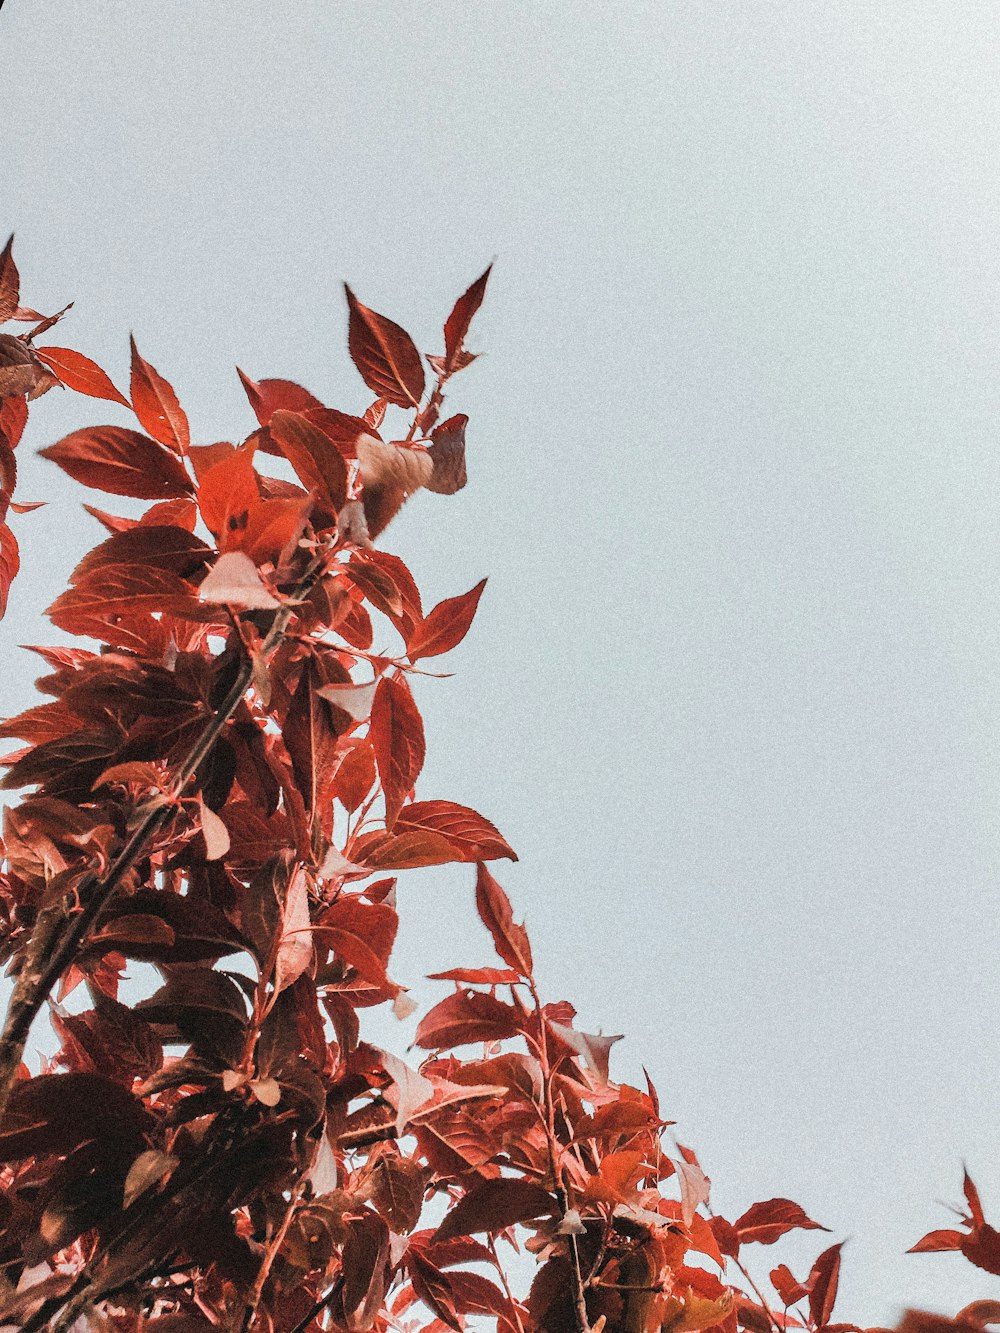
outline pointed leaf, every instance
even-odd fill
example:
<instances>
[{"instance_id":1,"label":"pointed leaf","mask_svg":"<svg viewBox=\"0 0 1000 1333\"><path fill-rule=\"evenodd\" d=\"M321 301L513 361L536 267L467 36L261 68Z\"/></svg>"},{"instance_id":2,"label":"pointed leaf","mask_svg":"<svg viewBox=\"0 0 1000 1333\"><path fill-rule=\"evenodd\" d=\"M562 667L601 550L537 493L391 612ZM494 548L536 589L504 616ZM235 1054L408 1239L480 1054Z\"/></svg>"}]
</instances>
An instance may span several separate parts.
<instances>
[{"instance_id":1,"label":"pointed leaf","mask_svg":"<svg viewBox=\"0 0 1000 1333\"><path fill-rule=\"evenodd\" d=\"M434 1234L433 1241L441 1241L478 1232L495 1233L522 1221L556 1214L558 1207L552 1195L540 1186L525 1180L513 1178L497 1178L480 1182L461 1198L448 1213Z\"/></svg>"},{"instance_id":2,"label":"pointed leaf","mask_svg":"<svg viewBox=\"0 0 1000 1333\"><path fill-rule=\"evenodd\" d=\"M836 1298L840 1271L842 1242L832 1246L820 1255L813 1266L806 1284L809 1288L809 1310L815 1325L819 1327L829 1324Z\"/></svg>"},{"instance_id":3,"label":"pointed leaf","mask_svg":"<svg viewBox=\"0 0 1000 1333\"><path fill-rule=\"evenodd\" d=\"M374 752L386 802L386 828L391 829L422 768L425 755L425 740L422 720L406 681L402 675L382 677L377 688L371 714L369 737Z\"/></svg>"},{"instance_id":4,"label":"pointed leaf","mask_svg":"<svg viewBox=\"0 0 1000 1333\"><path fill-rule=\"evenodd\" d=\"M340 452L319 427L299 414L278 409L272 415L269 428L272 436L306 488L315 494L336 514L346 503L348 477L346 464Z\"/></svg>"},{"instance_id":5,"label":"pointed leaf","mask_svg":"<svg viewBox=\"0 0 1000 1333\"><path fill-rule=\"evenodd\" d=\"M38 358L52 370L66 387L88 396L118 403L127 408L131 408L129 401L117 390L108 376L94 361L73 349L48 346L36 349Z\"/></svg>"},{"instance_id":6,"label":"pointed leaf","mask_svg":"<svg viewBox=\"0 0 1000 1333\"><path fill-rule=\"evenodd\" d=\"M75 480L87 486L114 494L154 500L183 497L193 494L194 488L177 457L148 437L127 429L111 426L101 426L75 431L54 444L39 451L42 456L56 463Z\"/></svg>"},{"instance_id":7,"label":"pointed leaf","mask_svg":"<svg viewBox=\"0 0 1000 1333\"><path fill-rule=\"evenodd\" d=\"M407 643L407 653L412 661L448 652L462 641L471 625L487 580L483 579L467 593L455 598L447 599L435 606L422 623L416 626Z\"/></svg>"},{"instance_id":8,"label":"pointed leaf","mask_svg":"<svg viewBox=\"0 0 1000 1333\"><path fill-rule=\"evenodd\" d=\"M13 233L0 254L0 323L7 321L14 315L19 303L19 274L12 256L12 249L14 238Z\"/></svg>"},{"instance_id":9,"label":"pointed leaf","mask_svg":"<svg viewBox=\"0 0 1000 1333\"><path fill-rule=\"evenodd\" d=\"M517 860L517 856L493 824L473 810L450 801L435 800L410 803L402 808L394 830L400 834L412 830L421 830L438 834L450 842L459 860L469 862L485 861L502 858Z\"/></svg>"},{"instance_id":10,"label":"pointed leaf","mask_svg":"<svg viewBox=\"0 0 1000 1333\"><path fill-rule=\"evenodd\" d=\"M476 897L477 911L492 936L497 953L502 960L526 978L531 978L533 965L530 943L525 927L514 923L510 901L504 891L484 865L480 864L477 870Z\"/></svg>"},{"instance_id":11,"label":"pointed leaf","mask_svg":"<svg viewBox=\"0 0 1000 1333\"><path fill-rule=\"evenodd\" d=\"M244 609L276 609L281 605L266 588L254 563L246 554L240 551L230 551L220 556L213 568L199 587L199 596L202 601L214 604L235 606Z\"/></svg>"},{"instance_id":12,"label":"pointed leaf","mask_svg":"<svg viewBox=\"0 0 1000 1333\"><path fill-rule=\"evenodd\" d=\"M282 931L275 969L275 991L280 992L295 982L310 965L313 955L313 947L307 885L304 871L299 867L289 880L282 916Z\"/></svg>"},{"instance_id":13,"label":"pointed leaf","mask_svg":"<svg viewBox=\"0 0 1000 1333\"><path fill-rule=\"evenodd\" d=\"M365 382L374 393L401 407L418 407L423 394L425 379L420 354L409 335L397 324L360 303L349 287L345 286L349 309L349 352Z\"/></svg>"},{"instance_id":14,"label":"pointed leaf","mask_svg":"<svg viewBox=\"0 0 1000 1333\"><path fill-rule=\"evenodd\" d=\"M752 1205L733 1225L741 1243L755 1242L767 1245L775 1243L781 1236L794 1229L810 1229L829 1230L810 1220L800 1206L788 1199L775 1198Z\"/></svg>"},{"instance_id":15,"label":"pointed leaf","mask_svg":"<svg viewBox=\"0 0 1000 1333\"><path fill-rule=\"evenodd\" d=\"M139 353L133 336L131 340L132 365L131 370L131 389L133 409L143 428L152 438L180 454L185 454L190 444L190 432L187 418L172 387Z\"/></svg>"},{"instance_id":16,"label":"pointed leaf","mask_svg":"<svg viewBox=\"0 0 1000 1333\"><path fill-rule=\"evenodd\" d=\"M459 368L458 356L462 349L472 319L481 306L492 267L491 263L483 274L473 283L457 301L444 326L445 358L448 372L452 373Z\"/></svg>"}]
</instances>

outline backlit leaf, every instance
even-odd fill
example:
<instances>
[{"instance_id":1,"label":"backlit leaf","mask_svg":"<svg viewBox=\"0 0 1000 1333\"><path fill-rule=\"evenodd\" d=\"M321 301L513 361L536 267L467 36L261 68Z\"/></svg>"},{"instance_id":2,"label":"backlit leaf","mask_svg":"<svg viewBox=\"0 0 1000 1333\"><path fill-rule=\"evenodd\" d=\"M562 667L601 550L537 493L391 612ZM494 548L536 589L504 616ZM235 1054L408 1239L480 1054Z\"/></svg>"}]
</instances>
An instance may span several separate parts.
<instances>
[{"instance_id":1,"label":"backlit leaf","mask_svg":"<svg viewBox=\"0 0 1000 1333\"><path fill-rule=\"evenodd\" d=\"M132 430L111 426L100 426L75 431L54 444L39 451L42 456L56 463L75 480L87 486L113 494L155 500L193 495L194 487L178 458L153 440Z\"/></svg>"},{"instance_id":2,"label":"backlit leaf","mask_svg":"<svg viewBox=\"0 0 1000 1333\"><path fill-rule=\"evenodd\" d=\"M416 626L407 643L407 653L412 661L445 653L462 641L471 625L487 580L483 579L467 593L457 597L444 600L432 609L422 623Z\"/></svg>"},{"instance_id":3,"label":"backlit leaf","mask_svg":"<svg viewBox=\"0 0 1000 1333\"><path fill-rule=\"evenodd\" d=\"M185 454L190 444L190 434L188 420L171 385L139 354L134 337L131 341L131 389L133 409L143 428L152 438L180 454Z\"/></svg>"},{"instance_id":4,"label":"backlit leaf","mask_svg":"<svg viewBox=\"0 0 1000 1333\"><path fill-rule=\"evenodd\" d=\"M127 408L131 407L129 401L116 388L105 372L91 359L72 349L47 346L37 349L37 355L58 377L68 388L88 396L118 403Z\"/></svg>"},{"instance_id":5,"label":"backlit leaf","mask_svg":"<svg viewBox=\"0 0 1000 1333\"><path fill-rule=\"evenodd\" d=\"M450 801L434 800L409 803L400 812L394 831L399 834L419 830L434 833L443 837L451 844L458 860L469 862L486 861L501 858L517 861L517 856L493 824L475 811Z\"/></svg>"}]
</instances>

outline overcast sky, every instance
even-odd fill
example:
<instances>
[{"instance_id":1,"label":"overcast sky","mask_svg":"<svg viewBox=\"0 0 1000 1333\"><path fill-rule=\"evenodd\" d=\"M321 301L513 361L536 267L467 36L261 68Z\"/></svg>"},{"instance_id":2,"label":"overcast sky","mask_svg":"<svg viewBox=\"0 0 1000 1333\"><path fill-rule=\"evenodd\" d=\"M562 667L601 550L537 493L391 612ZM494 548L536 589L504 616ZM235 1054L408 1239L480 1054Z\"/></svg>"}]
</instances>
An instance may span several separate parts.
<instances>
[{"instance_id":1,"label":"overcast sky","mask_svg":"<svg viewBox=\"0 0 1000 1333\"><path fill-rule=\"evenodd\" d=\"M522 858L500 876L528 921L548 996L574 1000L583 1026L624 1033L616 1072L635 1079L643 1062L715 1184L715 1207L732 1218L756 1199L789 1195L847 1245L839 1317L890 1325L907 1303L949 1312L1000 1287L955 1255L903 1256L959 1199L963 1156L1000 1220L995 1088L1000 1026L995 903L1000 856L1000 636L998 632L1000 13L992 0L546 0L299 0L187 0L168 6L125 0L7 1L0 16L0 233L15 229L24 300L44 310L77 301L59 336L127 382L127 334L179 391L200 442L241 437L254 423L232 368L299 379L333 405L357 412L369 398L347 355L342 280L434 352L451 302L496 255L495 278L469 344L488 354L454 384L451 409L470 413L470 486L456 498L418 496L387 536L433 601L491 579L470 639L448 660L454 679L419 682L430 756L417 792L472 804L497 823ZM100 530L79 508L86 494L30 452L86 421L124 420L109 406L54 392L39 402L22 449L20 496L51 503L15 521L26 564L0 632L8 712L31 703L36 663L15 645L58 638L39 616ZM490 958L466 867L409 875L401 894L404 927L394 974L431 1000L422 972ZM752 1257L760 1276L785 1257L798 1274L824 1242L815 1233Z\"/></svg>"}]
</instances>

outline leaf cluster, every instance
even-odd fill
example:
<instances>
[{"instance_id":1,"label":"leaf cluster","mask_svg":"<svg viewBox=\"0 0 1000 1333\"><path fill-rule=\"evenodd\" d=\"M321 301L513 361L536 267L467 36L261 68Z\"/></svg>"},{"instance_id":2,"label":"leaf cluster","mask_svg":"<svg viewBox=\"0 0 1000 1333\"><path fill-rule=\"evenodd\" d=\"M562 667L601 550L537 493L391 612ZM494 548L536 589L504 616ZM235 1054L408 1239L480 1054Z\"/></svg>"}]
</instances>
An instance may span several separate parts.
<instances>
[{"instance_id":1,"label":"leaf cluster","mask_svg":"<svg viewBox=\"0 0 1000 1333\"><path fill-rule=\"evenodd\" d=\"M298 1333L458 1329L486 1317L503 1333L570 1330L670 1333L854 1329L833 1321L841 1246L827 1248L801 1282L779 1264L766 1298L744 1266L745 1250L818 1225L785 1198L755 1204L733 1223L710 1212L709 1183L694 1152L672 1140L655 1091L610 1079L611 1038L578 1030L572 1005L540 998L528 935L487 864L516 854L489 819L455 800L416 795L426 738L413 684L426 661L455 649L470 628L486 581L425 611L415 578L400 558L372 544L416 490L453 494L465 484L465 415L441 420L446 385L475 359L465 346L490 270L461 295L444 325L444 353L422 357L404 329L347 293L349 351L374 400L361 417L340 411L293 381L241 375L254 423L231 442L197 443L174 388L132 344L128 396L84 353L34 342L56 323L21 305L10 243L0 258L0 318L32 323L27 335L0 334L0 518L14 506L15 454L32 400L54 384L111 403L126 421L76 430L41 453L99 496L142 502L129 516L88 505L106 535L80 562L48 612L70 646L40 647L42 701L0 726L13 742L3 786L26 793L4 815L0 950L16 986L0 1048L0 1323L13 1327L188 1333L212 1327ZM412 1062L377 1047L363 1036L365 1009L413 1007L391 971L399 871L456 862L476 866L476 907L498 957L436 975L449 990L418 1023ZM954 1248L996 1273L996 1241L968 1181L969 1232L935 1232L916 1248ZM29 1028L45 1004L59 1048L34 1069L23 1060ZM17 544L0 526L0 596L17 571ZM527 1290L515 1290L511 1255L533 1255L536 1273ZM145 992L121 984L135 962L158 978ZM954 1327L981 1326L989 1312L969 1310Z\"/></svg>"}]
</instances>

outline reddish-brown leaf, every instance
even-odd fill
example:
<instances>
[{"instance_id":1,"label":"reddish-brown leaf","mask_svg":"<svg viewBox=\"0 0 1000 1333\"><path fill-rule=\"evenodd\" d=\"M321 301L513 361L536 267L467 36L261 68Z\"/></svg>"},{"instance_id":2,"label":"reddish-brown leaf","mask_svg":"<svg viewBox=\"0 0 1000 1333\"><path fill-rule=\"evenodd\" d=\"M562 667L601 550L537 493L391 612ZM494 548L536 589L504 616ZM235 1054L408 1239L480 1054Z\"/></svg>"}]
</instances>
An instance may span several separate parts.
<instances>
[{"instance_id":1,"label":"reddish-brown leaf","mask_svg":"<svg viewBox=\"0 0 1000 1333\"><path fill-rule=\"evenodd\" d=\"M965 1236L961 1231L950 1229L940 1229L929 1232L907 1251L907 1253L921 1253L960 1250Z\"/></svg>"},{"instance_id":2,"label":"reddish-brown leaf","mask_svg":"<svg viewBox=\"0 0 1000 1333\"><path fill-rule=\"evenodd\" d=\"M479 1182L455 1204L434 1233L434 1240L441 1241L478 1232L495 1233L519 1222L543 1216L554 1215L557 1211L556 1202L546 1189L529 1181L516 1178L497 1178Z\"/></svg>"},{"instance_id":3,"label":"reddish-brown leaf","mask_svg":"<svg viewBox=\"0 0 1000 1333\"><path fill-rule=\"evenodd\" d=\"M236 369L260 426L268 426L274 411L283 410L298 413L315 409L322 410L323 404L306 389L294 382L282 379L266 379L256 383L241 370Z\"/></svg>"},{"instance_id":4,"label":"reddish-brown leaf","mask_svg":"<svg viewBox=\"0 0 1000 1333\"><path fill-rule=\"evenodd\" d=\"M0 254L0 323L7 321L14 315L19 303L19 274L12 256L12 249L14 238L13 233Z\"/></svg>"},{"instance_id":5,"label":"reddish-brown leaf","mask_svg":"<svg viewBox=\"0 0 1000 1333\"><path fill-rule=\"evenodd\" d=\"M456 1297L449 1276L428 1260L425 1255L415 1250L408 1253L408 1265L411 1279L415 1293L437 1316L444 1325L461 1333L463 1323L456 1307Z\"/></svg>"},{"instance_id":6,"label":"reddish-brown leaf","mask_svg":"<svg viewBox=\"0 0 1000 1333\"><path fill-rule=\"evenodd\" d=\"M37 357L52 370L66 387L88 396L114 402L130 408L131 404L116 388L106 373L94 361L73 349L49 346L37 349Z\"/></svg>"},{"instance_id":7,"label":"reddish-brown leaf","mask_svg":"<svg viewBox=\"0 0 1000 1333\"><path fill-rule=\"evenodd\" d=\"M756 1242L763 1244L772 1244L791 1229L811 1229L828 1230L810 1219L799 1206L790 1200L782 1198L776 1198L752 1205L733 1225L742 1243Z\"/></svg>"},{"instance_id":8,"label":"reddish-brown leaf","mask_svg":"<svg viewBox=\"0 0 1000 1333\"><path fill-rule=\"evenodd\" d=\"M416 1044L428 1049L441 1049L478 1042L498 1041L518 1035L522 1027L519 1010L489 994L469 991L458 991L432 1008L419 1024L414 1039Z\"/></svg>"},{"instance_id":9,"label":"reddish-brown leaf","mask_svg":"<svg viewBox=\"0 0 1000 1333\"><path fill-rule=\"evenodd\" d=\"M128 429L111 426L100 426L78 430L39 452L44 457L56 463L75 480L89 487L114 494L154 500L189 496L195 491L192 483L177 457L150 438Z\"/></svg>"},{"instance_id":10,"label":"reddish-brown leaf","mask_svg":"<svg viewBox=\"0 0 1000 1333\"><path fill-rule=\"evenodd\" d=\"M770 1280L786 1308L808 1295L808 1287L798 1282L793 1276L787 1265L782 1264L770 1272Z\"/></svg>"},{"instance_id":11,"label":"reddish-brown leaf","mask_svg":"<svg viewBox=\"0 0 1000 1333\"><path fill-rule=\"evenodd\" d=\"M418 407L423 394L425 379L420 354L409 335L397 324L360 303L349 287L345 286L349 309L349 352L364 381L375 394L401 407Z\"/></svg>"},{"instance_id":12,"label":"reddish-brown leaf","mask_svg":"<svg viewBox=\"0 0 1000 1333\"><path fill-rule=\"evenodd\" d=\"M273 412L269 427L272 436L306 488L313 493L334 513L339 512L346 501L348 476L347 467L341 454L320 428L299 414L280 409Z\"/></svg>"},{"instance_id":13,"label":"reddish-brown leaf","mask_svg":"<svg viewBox=\"0 0 1000 1333\"><path fill-rule=\"evenodd\" d=\"M810 1314L816 1327L821 1327L828 1324L834 1307L838 1288L842 1242L830 1247L819 1256L813 1266L806 1284L809 1288L809 1304Z\"/></svg>"},{"instance_id":14,"label":"reddish-brown leaf","mask_svg":"<svg viewBox=\"0 0 1000 1333\"><path fill-rule=\"evenodd\" d=\"M139 353L133 336L131 340L131 389L133 409L142 427L152 438L180 454L185 454L190 444L190 432L187 418L171 385Z\"/></svg>"},{"instance_id":15,"label":"reddish-brown leaf","mask_svg":"<svg viewBox=\"0 0 1000 1333\"><path fill-rule=\"evenodd\" d=\"M409 831L423 831L442 836L450 843L456 855L454 859L467 862L485 861L503 858L518 860L516 854L492 823L473 810L453 802L441 800L412 802L402 808L394 829L399 834Z\"/></svg>"},{"instance_id":16,"label":"reddish-brown leaf","mask_svg":"<svg viewBox=\"0 0 1000 1333\"><path fill-rule=\"evenodd\" d=\"M492 263L479 278L458 299L444 326L445 357L448 373L453 373L460 368L458 361L472 319L481 306L492 267Z\"/></svg>"},{"instance_id":17,"label":"reddish-brown leaf","mask_svg":"<svg viewBox=\"0 0 1000 1333\"><path fill-rule=\"evenodd\" d=\"M503 961L527 978L531 978L533 965L530 943L525 927L514 923L510 902L502 888L484 865L480 864L477 869L476 902L478 913L492 936L497 953Z\"/></svg>"},{"instance_id":18,"label":"reddish-brown leaf","mask_svg":"<svg viewBox=\"0 0 1000 1333\"><path fill-rule=\"evenodd\" d=\"M487 580L483 579L466 594L445 600L434 607L421 624L417 625L407 642L407 653L412 661L445 653L462 641L471 625Z\"/></svg>"},{"instance_id":19,"label":"reddish-brown leaf","mask_svg":"<svg viewBox=\"0 0 1000 1333\"><path fill-rule=\"evenodd\" d=\"M20 440L27 420L28 412L27 402L25 396L0 398L0 433L4 434L12 447L16 447Z\"/></svg>"},{"instance_id":20,"label":"reddish-brown leaf","mask_svg":"<svg viewBox=\"0 0 1000 1333\"><path fill-rule=\"evenodd\" d=\"M404 1234L415 1229L420 1219L426 1182L426 1173L419 1163L387 1150L381 1154L370 1169L367 1184L373 1203L395 1233Z\"/></svg>"},{"instance_id":21,"label":"reddish-brown leaf","mask_svg":"<svg viewBox=\"0 0 1000 1333\"><path fill-rule=\"evenodd\" d=\"M403 675L384 676L378 686L372 708L369 735L384 793L386 806L386 828L392 828L407 797L412 790L423 764L426 750L422 719Z\"/></svg>"},{"instance_id":22,"label":"reddish-brown leaf","mask_svg":"<svg viewBox=\"0 0 1000 1333\"><path fill-rule=\"evenodd\" d=\"M371 830L352 840L349 849L351 859L373 871L398 870L453 863L462 859L448 839L438 833L418 829L403 831Z\"/></svg>"},{"instance_id":23,"label":"reddish-brown leaf","mask_svg":"<svg viewBox=\"0 0 1000 1333\"><path fill-rule=\"evenodd\" d=\"M13 533L5 523L0 523L0 618L4 617L7 607L10 587L19 570L20 565L18 545Z\"/></svg>"}]
</instances>

